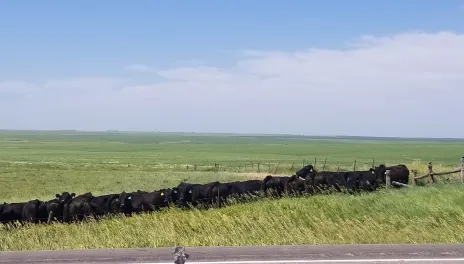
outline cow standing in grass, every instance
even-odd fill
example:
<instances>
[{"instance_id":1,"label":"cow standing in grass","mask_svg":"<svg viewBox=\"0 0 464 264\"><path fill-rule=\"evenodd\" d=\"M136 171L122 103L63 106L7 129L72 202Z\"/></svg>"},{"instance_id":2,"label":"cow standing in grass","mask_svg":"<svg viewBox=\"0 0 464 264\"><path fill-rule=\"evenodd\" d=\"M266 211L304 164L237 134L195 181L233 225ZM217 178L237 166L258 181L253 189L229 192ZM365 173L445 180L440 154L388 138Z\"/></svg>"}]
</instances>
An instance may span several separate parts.
<instances>
[{"instance_id":1,"label":"cow standing in grass","mask_svg":"<svg viewBox=\"0 0 464 264\"><path fill-rule=\"evenodd\" d=\"M366 171L354 171L344 172L344 176L346 184L346 188L349 193L353 193L359 190L373 191L377 189L379 185L375 172L372 168Z\"/></svg>"},{"instance_id":2,"label":"cow standing in grass","mask_svg":"<svg viewBox=\"0 0 464 264\"><path fill-rule=\"evenodd\" d=\"M75 220L82 221L86 216L95 214L94 213L90 205L90 202L94 197L90 191L81 195L76 196L71 200L64 206L63 215L63 222L71 222Z\"/></svg>"},{"instance_id":3,"label":"cow standing in grass","mask_svg":"<svg viewBox=\"0 0 464 264\"><path fill-rule=\"evenodd\" d=\"M302 179L296 175L292 175L287 181L285 185L285 191L287 194L294 195L302 195L305 191L305 180Z\"/></svg>"},{"instance_id":4,"label":"cow standing in grass","mask_svg":"<svg viewBox=\"0 0 464 264\"><path fill-rule=\"evenodd\" d=\"M172 204L170 203L176 204L179 197L179 191L177 187L173 187L175 188L170 188L166 189L164 198L164 202L169 206Z\"/></svg>"},{"instance_id":5,"label":"cow standing in grass","mask_svg":"<svg viewBox=\"0 0 464 264\"><path fill-rule=\"evenodd\" d=\"M161 189L156 191L143 193L139 192L133 193L121 193L120 198L121 204L120 202L121 208L125 208L125 212L130 212L128 214L145 212L158 210L167 206L168 205L165 201L165 193L166 189Z\"/></svg>"},{"instance_id":6,"label":"cow standing in grass","mask_svg":"<svg viewBox=\"0 0 464 264\"><path fill-rule=\"evenodd\" d=\"M250 197L253 197L261 194L262 181L258 180L248 180L246 181L238 181L226 183L219 183L212 185L210 197L211 196L214 203L221 205L225 202L227 198L233 198L239 201L245 200Z\"/></svg>"},{"instance_id":7,"label":"cow standing in grass","mask_svg":"<svg viewBox=\"0 0 464 264\"><path fill-rule=\"evenodd\" d=\"M346 182L344 172L321 171L320 172L314 170L307 176L308 184L311 184L310 188L312 189L312 192L318 191L325 191L333 188L340 193L345 186L346 186Z\"/></svg>"},{"instance_id":8,"label":"cow standing in grass","mask_svg":"<svg viewBox=\"0 0 464 264\"><path fill-rule=\"evenodd\" d=\"M177 202L176 204L180 207L186 207L189 203L193 206L198 206L196 205L211 203L213 197L211 195L211 190L215 185L220 183L216 181L211 183L203 184L193 184L181 182L177 187L179 193Z\"/></svg>"},{"instance_id":9,"label":"cow standing in grass","mask_svg":"<svg viewBox=\"0 0 464 264\"><path fill-rule=\"evenodd\" d=\"M120 195L119 193L117 194L110 194L93 197L89 202L90 205L95 213L96 216L102 216L108 214L117 214L121 212L120 207L121 202L120 199Z\"/></svg>"},{"instance_id":10,"label":"cow standing in grass","mask_svg":"<svg viewBox=\"0 0 464 264\"><path fill-rule=\"evenodd\" d=\"M262 184L262 190L265 196L268 196L268 192L272 194L276 194L278 197L282 197L282 195L285 191L285 187L287 182L290 178L290 176L276 176L268 175L263 179Z\"/></svg>"},{"instance_id":11,"label":"cow standing in grass","mask_svg":"<svg viewBox=\"0 0 464 264\"><path fill-rule=\"evenodd\" d=\"M23 202L19 203L5 203L1 205L0 210L1 211L0 218L0 222L5 224L6 223L12 223L17 221L21 223L23 222L23 210L24 206L29 202Z\"/></svg>"},{"instance_id":12,"label":"cow standing in grass","mask_svg":"<svg viewBox=\"0 0 464 264\"><path fill-rule=\"evenodd\" d=\"M314 169L313 165L309 164L308 164L296 172L295 173L296 176L302 179L306 179L309 175L311 175L314 170Z\"/></svg>"},{"instance_id":13,"label":"cow standing in grass","mask_svg":"<svg viewBox=\"0 0 464 264\"><path fill-rule=\"evenodd\" d=\"M390 184L391 186L391 181L394 181L399 182L404 184L408 184L409 182L409 178L410 172L408 168L403 164L400 164L392 166L388 166L388 167L383 164L380 165L374 168L375 173L379 182L386 184L386 171L390 169Z\"/></svg>"}]
</instances>

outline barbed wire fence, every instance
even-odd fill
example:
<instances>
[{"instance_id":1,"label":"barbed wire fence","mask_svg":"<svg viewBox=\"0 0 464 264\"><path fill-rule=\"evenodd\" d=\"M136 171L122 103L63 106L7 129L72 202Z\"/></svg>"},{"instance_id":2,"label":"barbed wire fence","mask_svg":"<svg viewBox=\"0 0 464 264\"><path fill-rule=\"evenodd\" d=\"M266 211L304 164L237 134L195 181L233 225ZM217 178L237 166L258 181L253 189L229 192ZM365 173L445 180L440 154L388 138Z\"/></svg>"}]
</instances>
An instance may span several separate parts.
<instances>
[{"instance_id":1,"label":"barbed wire fence","mask_svg":"<svg viewBox=\"0 0 464 264\"><path fill-rule=\"evenodd\" d=\"M0 160L0 174L5 173L11 169L18 168L25 171L48 170L89 171L96 171L102 169L114 171L134 171L157 172L167 171L190 172L225 172L248 173L272 173L270 174L292 173L309 164L313 165L318 170L344 171L368 169L381 164L416 164L420 166L429 162L415 159L413 160L377 160L374 158L355 158L351 159L345 158L319 157L310 157L299 160L245 160L241 161L233 160L201 161L197 162L187 161L182 163L162 162L154 160L146 160L142 162L138 162L133 160L123 160L116 162L94 161L84 164L78 162L68 164L64 162L32 162L10 161Z\"/></svg>"},{"instance_id":2,"label":"barbed wire fence","mask_svg":"<svg viewBox=\"0 0 464 264\"><path fill-rule=\"evenodd\" d=\"M304 159L300 161L254 161L238 163L236 162L229 163L225 162L226 163L215 162L210 165L208 164L188 164L184 165L184 169L178 166L179 170L192 171L211 171L218 172L222 171L227 172L239 172L247 173L245 172L268 173L287 173L294 172L309 164L313 165L318 170L326 170L345 171L370 168L376 165L374 159L370 160L363 159L359 161L355 159L351 162L344 160L340 162L330 162L327 157L319 160L319 162L317 157L313 159Z\"/></svg>"}]
</instances>

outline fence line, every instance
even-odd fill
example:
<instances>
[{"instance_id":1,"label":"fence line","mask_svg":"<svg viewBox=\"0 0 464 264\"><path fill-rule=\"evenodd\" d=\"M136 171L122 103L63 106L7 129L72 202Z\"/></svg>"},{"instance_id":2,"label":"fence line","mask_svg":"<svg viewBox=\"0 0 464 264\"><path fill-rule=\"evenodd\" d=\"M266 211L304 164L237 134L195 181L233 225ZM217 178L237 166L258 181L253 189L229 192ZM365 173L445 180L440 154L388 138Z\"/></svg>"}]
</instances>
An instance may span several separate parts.
<instances>
[{"instance_id":1,"label":"fence line","mask_svg":"<svg viewBox=\"0 0 464 264\"><path fill-rule=\"evenodd\" d=\"M206 162L178 163L159 163L146 161L142 163L133 163L124 161L112 164L106 163L92 163L84 165L72 164L50 164L34 163L26 164L3 161L0 160L0 175L8 170L8 168L19 166L24 170L37 170L38 168L72 170L83 171L99 169L102 166L108 166L109 170L121 171L132 170L138 170L150 172L163 171L192 171L215 172L223 171L236 172L280 173L287 173L294 172L310 163L318 170L323 170L346 171L370 168L376 163L381 164L389 164L398 163L398 160L387 160L375 161L372 157L372 165L370 164L371 160L370 158L359 159L355 158L351 162L345 158L333 158L335 159L315 157L316 158L303 158L299 161L295 160L276 160L262 161L258 160L238 161L211 161L210 165ZM464 184L464 172L462 172L461 180ZM415 164L418 161L410 161Z\"/></svg>"},{"instance_id":2,"label":"fence line","mask_svg":"<svg viewBox=\"0 0 464 264\"><path fill-rule=\"evenodd\" d=\"M440 176L458 173L460 172L461 179L461 183L464 183L464 157L460 158L461 163L460 167L450 171L438 172L434 172L432 162L429 162L427 167L428 169L428 173L424 175L418 176L417 174L417 170L412 170L414 177L413 177L415 185L419 184L418 183L418 180L423 179L428 177L432 180L432 184L436 182L435 176Z\"/></svg>"},{"instance_id":3,"label":"fence line","mask_svg":"<svg viewBox=\"0 0 464 264\"><path fill-rule=\"evenodd\" d=\"M318 163L317 156L312 164L308 159L301 160L303 162L293 161L268 161L264 162L260 161L254 161L239 163L236 162L224 163L215 162L210 165L206 164L184 164L185 171L212 171L216 172L220 171L239 172L260 172L271 173L296 171L309 164L313 165L316 169L323 170L329 169L329 167L337 167L337 171L345 171L356 170L356 168L363 167L369 168L373 166L367 162L367 160L361 163L357 160L355 160L351 163L345 161L341 163L339 162L329 166L328 162L328 158L324 158L324 161ZM172 167L178 168L182 171L182 165L175 165Z\"/></svg>"}]
</instances>

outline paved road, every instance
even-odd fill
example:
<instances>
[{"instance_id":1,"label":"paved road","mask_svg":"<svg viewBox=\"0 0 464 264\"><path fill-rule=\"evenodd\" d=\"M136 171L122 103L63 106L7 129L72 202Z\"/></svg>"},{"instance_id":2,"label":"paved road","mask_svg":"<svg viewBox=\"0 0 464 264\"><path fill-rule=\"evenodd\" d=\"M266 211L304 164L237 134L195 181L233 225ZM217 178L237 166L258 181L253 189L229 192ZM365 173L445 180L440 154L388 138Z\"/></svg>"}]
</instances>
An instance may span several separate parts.
<instances>
[{"instance_id":1,"label":"paved road","mask_svg":"<svg viewBox=\"0 0 464 264\"><path fill-rule=\"evenodd\" d=\"M346 263L356 264L367 263L444 263L448 264L455 263L464 263L464 244L411 244L407 245L335 245L313 246L276 246L254 247L206 247L186 248L186 252L190 257L185 264L268 264L277 263L281 264L288 263L323 263L327 264ZM61 264L92 263L145 263L174 264L173 248L156 248L154 249L125 249L91 250L41 251L5 252L0 252L0 264L39 263Z\"/></svg>"}]
</instances>

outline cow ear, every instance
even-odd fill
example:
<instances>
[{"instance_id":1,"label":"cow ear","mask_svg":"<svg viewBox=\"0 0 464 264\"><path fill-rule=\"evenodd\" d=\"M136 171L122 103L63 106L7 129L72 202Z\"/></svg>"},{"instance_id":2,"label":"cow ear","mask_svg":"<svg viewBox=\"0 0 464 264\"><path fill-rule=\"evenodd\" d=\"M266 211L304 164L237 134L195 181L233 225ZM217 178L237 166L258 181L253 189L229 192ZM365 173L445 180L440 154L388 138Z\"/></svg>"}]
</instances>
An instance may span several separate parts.
<instances>
[{"instance_id":1,"label":"cow ear","mask_svg":"<svg viewBox=\"0 0 464 264\"><path fill-rule=\"evenodd\" d=\"M56 198L60 198L62 196L60 194L56 194L55 196Z\"/></svg>"},{"instance_id":2,"label":"cow ear","mask_svg":"<svg viewBox=\"0 0 464 264\"><path fill-rule=\"evenodd\" d=\"M74 197L77 195L75 193L71 193L71 196Z\"/></svg>"}]
</instances>

